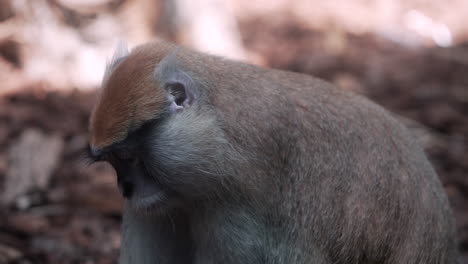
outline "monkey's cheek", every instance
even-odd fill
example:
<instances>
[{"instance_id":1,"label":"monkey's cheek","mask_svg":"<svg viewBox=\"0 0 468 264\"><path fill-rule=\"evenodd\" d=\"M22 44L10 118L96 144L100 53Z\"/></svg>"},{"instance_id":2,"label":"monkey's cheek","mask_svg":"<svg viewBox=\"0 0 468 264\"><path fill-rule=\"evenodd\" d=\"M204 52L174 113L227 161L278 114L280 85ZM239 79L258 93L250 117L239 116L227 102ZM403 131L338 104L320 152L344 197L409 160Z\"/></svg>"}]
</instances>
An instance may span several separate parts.
<instances>
[{"instance_id":1,"label":"monkey's cheek","mask_svg":"<svg viewBox=\"0 0 468 264\"><path fill-rule=\"evenodd\" d=\"M145 197L133 198L129 200L129 202L133 209L137 210L138 211L146 212L150 210L160 209L166 207L168 201L166 197L167 196L162 193L158 193L160 194L156 194L149 196Z\"/></svg>"},{"instance_id":2,"label":"monkey's cheek","mask_svg":"<svg viewBox=\"0 0 468 264\"><path fill-rule=\"evenodd\" d=\"M150 178L146 179L140 179L142 178L133 180L132 195L128 197L126 197L129 202L131 206L138 210L145 210L163 207L168 203L169 199L169 195L157 182Z\"/></svg>"}]
</instances>

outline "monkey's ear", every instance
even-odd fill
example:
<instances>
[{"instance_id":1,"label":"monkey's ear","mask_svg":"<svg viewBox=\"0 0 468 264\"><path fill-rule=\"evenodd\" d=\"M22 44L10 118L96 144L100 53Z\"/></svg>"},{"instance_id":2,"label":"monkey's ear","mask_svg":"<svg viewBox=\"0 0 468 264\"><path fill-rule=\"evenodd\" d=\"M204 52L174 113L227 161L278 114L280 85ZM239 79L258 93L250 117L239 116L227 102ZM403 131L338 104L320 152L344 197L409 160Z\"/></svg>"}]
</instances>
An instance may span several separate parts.
<instances>
[{"instance_id":1,"label":"monkey's ear","mask_svg":"<svg viewBox=\"0 0 468 264\"><path fill-rule=\"evenodd\" d=\"M155 76L161 87L167 92L167 96L170 103L170 108L171 112L179 112L192 105L197 97L197 91L195 82L191 76L177 65L176 54L176 50L161 60L155 70Z\"/></svg>"}]
</instances>

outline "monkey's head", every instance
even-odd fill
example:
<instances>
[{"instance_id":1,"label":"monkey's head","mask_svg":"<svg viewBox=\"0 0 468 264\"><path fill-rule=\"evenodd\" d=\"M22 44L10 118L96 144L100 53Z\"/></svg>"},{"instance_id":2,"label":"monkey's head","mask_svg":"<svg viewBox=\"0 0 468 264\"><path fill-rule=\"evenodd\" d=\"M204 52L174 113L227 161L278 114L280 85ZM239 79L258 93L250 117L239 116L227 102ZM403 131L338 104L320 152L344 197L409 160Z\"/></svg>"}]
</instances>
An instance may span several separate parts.
<instances>
[{"instance_id":1,"label":"monkey's head","mask_svg":"<svg viewBox=\"0 0 468 264\"><path fill-rule=\"evenodd\" d=\"M190 71L185 70L178 57L182 50L176 50L167 44L149 44L135 48L130 54L124 49L120 48L107 68L103 82L101 96L91 116L90 123L90 132L89 155L93 161L108 161L116 171L119 188L131 207L146 210L154 208L161 208L208 197L219 191L218 185L224 185L226 180L221 178L219 170L229 149L228 144L213 112L205 101L202 83L198 82Z\"/></svg>"}]
</instances>

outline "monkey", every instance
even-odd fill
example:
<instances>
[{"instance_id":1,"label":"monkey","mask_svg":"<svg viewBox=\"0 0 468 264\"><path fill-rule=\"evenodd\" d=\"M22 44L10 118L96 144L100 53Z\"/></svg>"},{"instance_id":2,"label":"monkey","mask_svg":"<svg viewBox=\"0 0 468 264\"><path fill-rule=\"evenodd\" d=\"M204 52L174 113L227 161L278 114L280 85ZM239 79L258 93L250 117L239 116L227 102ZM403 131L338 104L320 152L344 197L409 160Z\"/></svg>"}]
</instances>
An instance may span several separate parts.
<instances>
[{"instance_id":1,"label":"monkey","mask_svg":"<svg viewBox=\"0 0 468 264\"><path fill-rule=\"evenodd\" d=\"M90 117L89 134L89 154L93 161L108 161L115 170L119 189L125 199L122 228L123 235L119 263L261 264L310 263L320 264L427 263L456 263L458 256L454 221L448 200L437 174L410 132L386 110L362 96L340 89L325 81L308 75L266 68L202 53L171 43L160 41L137 46L131 50L119 49L107 67L100 95Z\"/></svg>"}]
</instances>

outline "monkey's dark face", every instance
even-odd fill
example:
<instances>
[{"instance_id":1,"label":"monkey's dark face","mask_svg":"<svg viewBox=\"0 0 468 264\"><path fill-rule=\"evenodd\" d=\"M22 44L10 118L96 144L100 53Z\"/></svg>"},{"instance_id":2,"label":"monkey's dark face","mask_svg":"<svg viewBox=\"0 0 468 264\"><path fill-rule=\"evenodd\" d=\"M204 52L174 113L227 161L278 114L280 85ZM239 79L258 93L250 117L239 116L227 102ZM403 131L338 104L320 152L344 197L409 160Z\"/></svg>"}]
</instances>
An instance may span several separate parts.
<instances>
[{"instance_id":1,"label":"monkey's dark face","mask_svg":"<svg viewBox=\"0 0 468 264\"><path fill-rule=\"evenodd\" d=\"M237 158L232 153L226 140L215 119L210 114L200 114L200 111L187 111L176 114L169 112L159 118L146 123L123 140L101 149L90 147L89 152L92 159L96 161L108 161L116 171L118 184L122 194L128 201L130 206L139 211L145 212L182 206L197 200L209 198L214 195L222 194L221 187L227 183L218 175L227 173L224 160L228 159L233 160Z\"/></svg>"},{"instance_id":2,"label":"monkey's dark face","mask_svg":"<svg viewBox=\"0 0 468 264\"><path fill-rule=\"evenodd\" d=\"M104 161L109 163L114 169L116 173L118 186L121 193L128 201L130 206L135 209L141 211L147 211L150 209L160 209L169 205L176 200L174 193L167 184L164 184L155 167L150 145L151 132L155 131L156 121L151 121L144 125L136 131L131 133L125 140L111 145L102 149L97 149L89 146L89 154L91 159L95 161Z\"/></svg>"},{"instance_id":3,"label":"monkey's dark face","mask_svg":"<svg viewBox=\"0 0 468 264\"><path fill-rule=\"evenodd\" d=\"M140 209L178 205L222 193L219 186L225 186L227 182L219 175L226 175L226 161L238 158L230 155L230 146L218 122L217 117L208 104L203 103L201 84L183 69L183 63L178 63L175 55L159 54L143 48L134 51L119 63L105 80L102 94L91 116L90 129L90 154L92 159L107 161L114 167L123 196L127 198L131 206Z\"/></svg>"}]
</instances>

